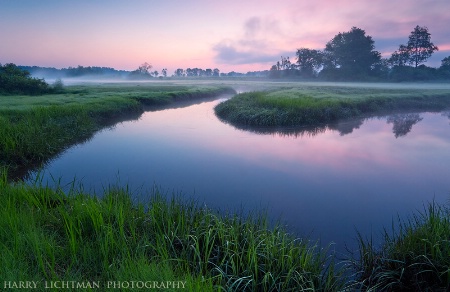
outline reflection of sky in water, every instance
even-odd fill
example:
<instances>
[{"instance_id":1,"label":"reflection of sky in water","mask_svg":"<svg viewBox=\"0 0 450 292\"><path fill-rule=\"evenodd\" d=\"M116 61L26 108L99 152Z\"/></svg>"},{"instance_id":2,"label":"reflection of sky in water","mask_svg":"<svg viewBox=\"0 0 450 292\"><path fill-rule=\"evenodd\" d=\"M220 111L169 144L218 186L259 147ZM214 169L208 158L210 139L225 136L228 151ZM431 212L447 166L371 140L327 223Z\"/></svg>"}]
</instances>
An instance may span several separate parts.
<instances>
[{"instance_id":1,"label":"reflection of sky in water","mask_svg":"<svg viewBox=\"0 0 450 292\"><path fill-rule=\"evenodd\" d=\"M172 109L145 113L140 120L117 125L114 130L101 131L88 143L74 147L48 165L47 172L65 182L74 178L81 179L86 190L95 189L100 193L103 186L116 182L119 176L122 183L129 183L131 190L149 189L155 184L170 192L174 190L193 197L215 208L236 210L242 207L252 209L267 207L276 220L280 216L294 232L314 238L320 236L323 243L338 242L338 249L343 251L343 240L352 242L355 235L355 228L368 235L371 231L378 233L382 231L382 226L390 226L392 219L398 215L405 216L422 207L423 203L431 201L446 202L450 197L450 134L447 115L424 113L407 117L391 117L391 120L372 118L362 124L358 121L336 126L340 131L325 129L315 136L303 135L260 134L236 129L216 119L212 107L219 101L213 101L179 109ZM412 124L411 132L399 135L392 133L397 120L397 130L407 128Z\"/></svg>"}]
</instances>

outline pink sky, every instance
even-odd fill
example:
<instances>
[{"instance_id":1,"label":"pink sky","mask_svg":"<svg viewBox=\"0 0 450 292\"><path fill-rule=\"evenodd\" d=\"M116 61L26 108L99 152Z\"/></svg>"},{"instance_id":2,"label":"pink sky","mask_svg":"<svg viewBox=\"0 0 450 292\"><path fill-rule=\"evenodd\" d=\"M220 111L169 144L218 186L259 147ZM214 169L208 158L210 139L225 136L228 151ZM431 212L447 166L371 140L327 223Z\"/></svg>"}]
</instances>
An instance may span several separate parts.
<instances>
[{"instance_id":1,"label":"pink sky","mask_svg":"<svg viewBox=\"0 0 450 292\"><path fill-rule=\"evenodd\" d=\"M136 69L141 63L148 62L158 71L166 67L171 74L177 68L218 68L223 72L235 71L242 72L268 69L283 56L288 56L294 61L296 49L303 47L320 49L339 32L349 31L353 25L365 30L375 41L376 50L388 57L401 44L406 44L409 34L416 25L427 26L432 36L432 42L441 49L426 64L437 67L443 58L450 55L450 31L447 26L450 21L450 1L446 0L369 0L320 0L312 1L290 0L269 1L263 0L216 1L204 0L156 0L152 1L136 0L61 1L51 0L42 1L26 0L16 1L0 0L0 64L11 62L21 65L33 65L59 68L73 66L104 66L127 70Z\"/></svg>"}]
</instances>

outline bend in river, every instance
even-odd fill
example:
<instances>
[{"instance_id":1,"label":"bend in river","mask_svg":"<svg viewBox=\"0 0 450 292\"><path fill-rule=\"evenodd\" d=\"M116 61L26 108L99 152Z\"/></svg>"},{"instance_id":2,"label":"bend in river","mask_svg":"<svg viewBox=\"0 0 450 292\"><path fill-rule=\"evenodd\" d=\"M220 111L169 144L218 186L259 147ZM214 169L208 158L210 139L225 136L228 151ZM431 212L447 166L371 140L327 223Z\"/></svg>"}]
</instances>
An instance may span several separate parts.
<instances>
[{"instance_id":1,"label":"bend in river","mask_svg":"<svg viewBox=\"0 0 450 292\"><path fill-rule=\"evenodd\" d=\"M324 247L333 241L337 250L344 251L346 245L355 247L356 228L365 236L374 235L378 240L384 226L389 227L398 215L404 218L417 210L422 210L423 204L434 200L441 203L449 200L450 182L448 176L450 168L450 113L410 113L360 120L345 121L326 127L285 129L278 131L267 129L240 130L220 121L214 114L214 106L231 96L223 96L219 98L183 107L146 112L136 121L129 121L118 124L113 128L99 132L88 142L73 147L49 163L42 174L44 181L60 180L64 184L76 179L83 184L85 190L94 190L99 194L104 187L117 182L128 185L138 199L146 199L139 196L156 185L162 190L179 192L220 210L259 210L266 207L272 220L280 218L293 233L313 240L320 239Z\"/></svg>"}]
</instances>

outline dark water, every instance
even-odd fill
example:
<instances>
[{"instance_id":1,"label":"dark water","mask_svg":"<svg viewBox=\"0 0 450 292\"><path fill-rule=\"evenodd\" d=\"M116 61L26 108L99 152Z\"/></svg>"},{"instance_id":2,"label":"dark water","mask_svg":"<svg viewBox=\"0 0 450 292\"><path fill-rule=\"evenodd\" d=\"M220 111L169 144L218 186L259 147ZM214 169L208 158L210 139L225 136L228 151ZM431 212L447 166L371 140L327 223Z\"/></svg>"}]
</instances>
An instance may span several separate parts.
<instances>
[{"instance_id":1,"label":"dark water","mask_svg":"<svg viewBox=\"0 0 450 292\"><path fill-rule=\"evenodd\" d=\"M382 231L383 226L390 227L393 219L398 215L404 218L433 200L443 204L450 200L450 113L413 113L341 123L330 128L292 129L274 133L267 129L249 131L237 129L218 120L212 109L221 99L181 108L147 112L138 121L119 123L114 129L101 131L90 142L73 147L49 164L44 173L44 180L59 179L64 183L76 179L82 182L85 190L94 190L100 193L103 187L118 182L129 185L135 196L140 196L140 190L149 190L155 185L168 192L181 192L184 196L193 197L211 207L223 210L252 210L267 208L272 219L281 218L297 236L315 239L320 238L323 246L334 241L337 251L343 251L345 243L351 247L355 246L356 228L368 237L372 232L376 238Z\"/></svg>"}]
</instances>

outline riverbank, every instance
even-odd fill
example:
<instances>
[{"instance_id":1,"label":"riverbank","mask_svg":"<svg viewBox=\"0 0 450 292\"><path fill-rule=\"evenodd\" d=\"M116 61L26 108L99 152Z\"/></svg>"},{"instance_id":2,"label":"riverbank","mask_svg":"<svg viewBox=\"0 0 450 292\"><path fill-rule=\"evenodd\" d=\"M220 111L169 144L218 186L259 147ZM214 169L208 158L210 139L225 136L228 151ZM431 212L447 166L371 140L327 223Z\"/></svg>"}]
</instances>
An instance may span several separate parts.
<instances>
[{"instance_id":1,"label":"riverbank","mask_svg":"<svg viewBox=\"0 0 450 292\"><path fill-rule=\"evenodd\" d=\"M76 86L67 87L63 93L33 96L23 95L0 95L0 154L0 165L8 167L10 177L22 177L28 170L38 167L74 144L88 140L96 132L106 127L110 127L121 121L139 118L143 111L143 106L159 106L189 100L214 96L235 91L229 87L223 86L167 85L144 83L137 83L133 84L112 84Z\"/></svg>"},{"instance_id":2,"label":"riverbank","mask_svg":"<svg viewBox=\"0 0 450 292\"><path fill-rule=\"evenodd\" d=\"M450 89L429 89L425 86L421 88L394 88L374 87L370 88L360 87L332 86L320 86L309 85L301 87L289 87L242 93L216 106L215 111L218 117L225 121L237 126L306 126L323 125L341 120L384 113L392 113L412 110L439 111L450 107Z\"/></svg>"},{"instance_id":3,"label":"riverbank","mask_svg":"<svg viewBox=\"0 0 450 292\"><path fill-rule=\"evenodd\" d=\"M270 224L265 213L237 214L223 214L190 200L161 193L157 188L147 193L148 200L139 202L133 201L131 192L125 188L110 186L101 194L88 194L75 182L65 194L60 187L48 188L38 181L26 184L22 182L8 183L6 172L2 172L0 178L0 259L0 278L3 283L14 283L20 280L36 283L78 283L103 286L136 283L181 283L189 291L213 291L230 288L235 291L297 291L302 290L325 291L342 291L356 289L363 291L394 289L446 291L450 288L449 265L450 210L432 203L423 213L416 214L408 220L399 220L394 231L386 230L383 246L377 246L358 233L360 247L341 262L306 239L300 239L285 231L283 226Z\"/></svg>"},{"instance_id":4,"label":"riverbank","mask_svg":"<svg viewBox=\"0 0 450 292\"><path fill-rule=\"evenodd\" d=\"M0 183L1 194L0 215L0 257L2 261L0 268L0 280L5 281L91 281L103 283L110 281L170 281L185 281L190 291L213 291L220 287L242 291L296 291L300 288L324 291L340 291L344 284L332 266L326 266L330 261L319 248L306 241L297 239L288 233L279 225L270 228L267 217L259 214L246 216L231 214L224 216L197 203L176 197L168 198L156 189L149 193L148 202L140 203L132 201L130 193L125 189L112 187L96 197L78 190L76 186L66 194L58 188L50 189L37 182L33 185L22 183L8 183L4 173Z\"/></svg>"}]
</instances>

